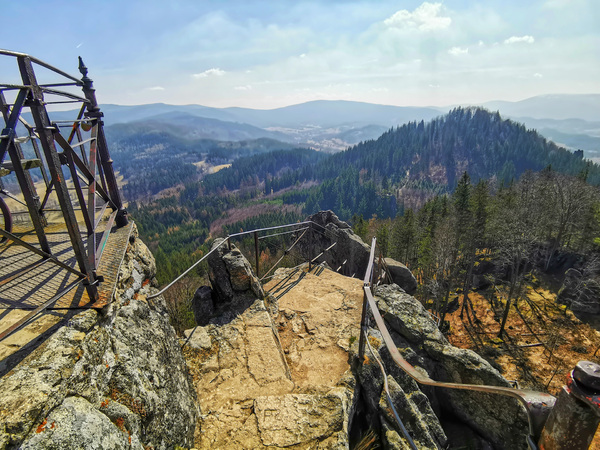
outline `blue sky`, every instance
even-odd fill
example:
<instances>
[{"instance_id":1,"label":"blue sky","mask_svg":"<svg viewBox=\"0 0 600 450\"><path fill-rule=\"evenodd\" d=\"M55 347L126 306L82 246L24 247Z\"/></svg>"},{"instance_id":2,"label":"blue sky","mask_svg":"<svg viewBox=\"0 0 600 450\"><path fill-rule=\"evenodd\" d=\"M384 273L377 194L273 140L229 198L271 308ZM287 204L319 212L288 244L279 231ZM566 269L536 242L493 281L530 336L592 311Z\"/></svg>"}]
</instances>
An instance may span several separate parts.
<instances>
[{"instance_id":1,"label":"blue sky","mask_svg":"<svg viewBox=\"0 0 600 450\"><path fill-rule=\"evenodd\" d=\"M369 1L253 1L167 0L78 2L62 0L2 0L3 15L0 39L1 48L28 53L75 75L78 55L84 57L102 103L137 104L160 102L176 104L198 104L221 107L232 106L271 108L320 99L341 99L398 105L442 105L476 103L492 100L518 100L536 95L558 93L600 93L600 9L596 0L525 0Z\"/></svg>"}]
</instances>

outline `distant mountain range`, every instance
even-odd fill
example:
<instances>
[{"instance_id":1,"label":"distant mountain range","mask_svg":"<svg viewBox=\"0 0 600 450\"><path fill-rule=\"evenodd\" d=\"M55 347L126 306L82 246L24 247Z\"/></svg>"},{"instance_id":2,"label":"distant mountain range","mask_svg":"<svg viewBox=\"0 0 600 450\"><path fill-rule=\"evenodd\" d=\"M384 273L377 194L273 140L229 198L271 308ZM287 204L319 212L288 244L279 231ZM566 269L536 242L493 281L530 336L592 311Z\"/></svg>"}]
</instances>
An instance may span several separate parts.
<instances>
[{"instance_id":1,"label":"distant mountain range","mask_svg":"<svg viewBox=\"0 0 600 450\"><path fill-rule=\"evenodd\" d=\"M375 139L388 129L412 121L430 120L448 112L453 107L405 107L346 101L330 101L320 100L275 109L265 110L233 107L227 108L216 108L197 105L170 105L161 103L129 106L107 104L100 106L105 114L105 125L121 123L137 123L136 127L147 125L160 129L164 127L175 128L182 136L197 139L235 140L268 138L329 151L338 151L362 141ZM581 95L562 94L532 97L518 102L496 101L488 102L480 105L492 111L499 111L503 117L513 119L539 131L544 136L563 146L573 149L584 148L587 157L600 158L600 94ZM73 112L57 112L51 117L56 120L72 117Z\"/></svg>"},{"instance_id":2,"label":"distant mountain range","mask_svg":"<svg viewBox=\"0 0 600 450\"><path fill-rule=\"evenodd\" d=\"M529 117L537 119L547 119L564 120L577 118L592 122L596 121L600 121L600 94L553 94L537 96L515 102L499 101L493 101L482 104L482 106L493 111L499 110L503 115L511 117Z\"/></svg>"}]
</instances>

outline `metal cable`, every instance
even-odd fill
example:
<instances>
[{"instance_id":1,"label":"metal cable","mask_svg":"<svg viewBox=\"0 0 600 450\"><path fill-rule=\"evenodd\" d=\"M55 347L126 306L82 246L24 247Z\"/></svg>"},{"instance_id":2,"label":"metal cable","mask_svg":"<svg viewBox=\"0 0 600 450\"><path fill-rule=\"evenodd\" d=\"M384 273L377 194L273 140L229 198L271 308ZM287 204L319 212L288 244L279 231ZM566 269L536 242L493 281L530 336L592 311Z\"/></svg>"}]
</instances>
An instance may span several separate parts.
<instances>
[{"instance_id":1,"label":"metal cable","mask_svg":"<svg viewBox=\"0 0 600 450\"><path fill-rule=\"evenodd\" d=\"M383 365L378 356L370 345L368 337L369 337L368 332L365 340L368 348L379 366L383 376L384 384L384 389L386 393L387 400L392 410L394 416L405 438L413 450L418 450L415 444L399 416L396 410L390 395L386 372Z\"/></svg>"},{"instance_id":2,"label":"metal cable","mask_svg":"<svg viewBox=\"0 0 600 450\"><path fill-rule=\"evenodd\" d=\"M285 250L283 255L264 275L260 280L261 281L274 269L293 248L302 238L306 233L308 229L308 227L303 230L305 230L296 240L287 250Z\"/></svg>"}]
</instances>

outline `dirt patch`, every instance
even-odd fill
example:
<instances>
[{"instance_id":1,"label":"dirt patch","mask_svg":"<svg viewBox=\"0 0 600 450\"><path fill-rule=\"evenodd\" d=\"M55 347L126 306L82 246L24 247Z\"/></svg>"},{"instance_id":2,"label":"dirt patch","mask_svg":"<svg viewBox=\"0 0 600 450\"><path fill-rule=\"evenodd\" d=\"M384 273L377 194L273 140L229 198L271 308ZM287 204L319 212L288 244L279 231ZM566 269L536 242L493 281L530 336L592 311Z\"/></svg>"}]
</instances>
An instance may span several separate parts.
<instances>
[{"instance_id":1,"label":"dirt patch","mask_svg":"<svg viewBox=\"0 0 600 450\"><path fill-rule=\"evenodd\" d=\"M528 286L525 293L510 310L503 338L498 337L501 319L505 304L506 293L503 289L489 290L483 293L470 293L469 298L472 305L468 315L466 307L461 317L461 308L445 317L451 325L447 336L450 342L457 347L472 349L484 357L500 370L506 379L516 381L520 387L542 390L556 395L564 384L567 375L580 360L589 360L599 363L600 334L590 326L583 323L562 305L556 304L556 295L547 290L539 287Z\"/></svg>"}]
</instances>

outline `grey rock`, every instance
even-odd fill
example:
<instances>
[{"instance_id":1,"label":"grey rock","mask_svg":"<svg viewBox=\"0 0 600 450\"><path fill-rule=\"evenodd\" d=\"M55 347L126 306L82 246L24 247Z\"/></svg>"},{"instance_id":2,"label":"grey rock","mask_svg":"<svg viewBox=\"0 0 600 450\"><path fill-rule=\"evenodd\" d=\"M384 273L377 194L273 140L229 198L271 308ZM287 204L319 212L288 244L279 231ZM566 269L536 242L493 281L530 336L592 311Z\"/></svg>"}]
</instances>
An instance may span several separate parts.
<instances>
[{"instance_id":1,"label":"grey rock","mask_svg":"<svg viewBox=\"0 0 600 450\"><path fill-rule=\"evenodd\" d=\"M206 328L198 326L192 329L186 330L184 331L184 335L187 341L187 345L193 348L200 350L209 350L212 346L212 342L209 334Z\"/></svg>"},{"instance_id":2,"label":"grey rock","mask_svg":"<svg viewBox=\"0 0 600 450\"><path fill-rule=\"evenodd\" d=\"M417 361L422 370L426 370L431 378L441 381L471 384L509 386L508 382L486 361L474 352L454 347L448 343L420 303L394 285L379 286L376 292L376 300L389 329L411 344L413 354L408 357L414 365ZM499 448L514 449L525 447L528 428L525 410L517 400L503 396L451 389L436 389L434 403L447 413L457 418ZM394 377L404 391L415 395L412 379L407 384L406 375ZM381 350L383 358L390 363L388 351ZM397 374L397 370L392 368L391 373ZM398 346L404 343L394 341Z\"/></svg>"},{"instance_id":3,"label":"grey rock","mask_svg":"<svg viewBox=\"0 0 600 450\"><path fill-rule=\"evenodd\" d=\"M384 446L385 450L411 450L412 448L408 442L401 433L398 432L395 427L386 422L387 421L382 420L381 428L382 433L381 433Z\"/></svg>"},{"instance_id":4,"label":"grey rock","mask_svg":"<svg viewBox=\"0 0 600 450\"><path fill-rule=\"evenodd\" d=\"M392 283L393 283L399 286L406 292L409 294L414 294L417 289L417 282L415 278L409 269L403 264L391 258L385 258L384 260L390 274Z\"/></svg>"},{"instance_id":5,"label":"grey rock","mask_svg":"<svg viewBox=\"0 0 600 450\"><path fill-rule=\"evenodd\" d=\"M414 402L412 396L407 395L391 376L388 376L388 385L392 402L399 417L412 439L418 443L420 447L429 448L444 448L447 442L447 439L441 427L437 418L430 409L424 415ZM397 423L389 404L385 391L380 394L379 408L383 416L388 423ZM424 398L417 396L413 397L422 402Z\"/></svg>"},{"instance_id":6,"label":"grey rock","mask_svg":"<svg viewBox=\"0 0 600 450\"><path fill-rule=\"evenodd\" d=\"M400 289L395 284L390 285L380 285L375 292L378 307L384 319L389 325L390 329L394 330L413 344L421 344L427 340L431 340L442 343L447 344L447 341L431 318L430 314L424 308L415 298L407 294Z\"/></svg>"},{"instance_id":7,"label":"grey rock","mask_svg":"<svg viewBox=\"0 0 600 450\"><path fill-rule=\"evenodd\" d=\"M210 269L209 273L209 277L213 291L215 292L219 303L228 303L242 294L256 298L264 298L265 294L259 281L253 272L249 263L239 250L233 245L230 251L228 246L223 243L224 239L216 239L212 248L219 247L208 257L208 261Z\"/></svg>"},{"instance_id":8,"label":"grey rock","mask_svg":"<svg viewBox=\"0 0 600 450\"><path fill-rule=\"evenodd\" d=\"M331 211L322 211L307 218L307 220L317 224L309 239L302 239L297 246L304 257L312 259L318 254L336 242L335 246L318 258L317 263L325 262L334 270L340 268L339 272L345 275L363 277L367 268L370 251L370 247L364 243L360 237L354 233L348 224L342 221Z\"/></svg>"},{"instance_id":9,"label":"grey rock","mask_svg":"<svg viewBox=\"0 0 600 450\"><path fill-rule=\"evenodd\" d=\"M223 260L223 253L228 251L226 245L222 243L225 240L220 238L214 241L211 251L218 247L215 251L209 255L208 259L209 269L209 277L212 288L220 302L228 302L232 300L234 295L233 289L225 263Z\"/></svg>"},{"instance_id":10,"label":"grey rock","mask_svg":"<svg viewBox=\"0 0 600 450\"><path fill-rule=\"evenodd\" d=\"M443 408L470 426L488 440L492 442L499 448L511 449L526 448L526 437L528 433L527 417L524 407L515 399L504 396L451 389L437 389L438 397ZM510 384L490 364L473 351L457 348L450 345L443 345L432 342L426 342L425 349L432 359L438 363L435 378L441 381L454 382L467 384L490 385L510 387Z\"/></svg>"},{"instance_id":11,"label":"grey rock","mask_svg":"<svg viewBox=\"0 0 600 450\"><path fill-rule=\"evenodd\" d=\"M76 448L87 449L144 449L138 441L136 445L129 445L129 432L122 423L121 429L106 416L93 407L88 401L79 397L67 397L59 407L53 410L39 427L25 439L20 448L24 450L35 449L72 449Z\"/></svg>"},{"instance_id":12,"label":"grey rock","mask_svg":"<svg viewBox=\"0 0 600 450\"><path fill-rule=\"evenodd\" d=\"M214 314L214 306L212 292L211 288L208 286L200 286L195 292L192 302L192 308L195 320L198 325L203 326L207 325L210 319Z\"/></svg>"},{"instance_id":13,"label":"grey rock","mask_svg":"<svg viewBox=\"0 0 600 450\"><path fill-rule=\"evenodd\" d=\"M349 225L341 220L331 211L321 211L308 217L307 220L315 223L310 239L303 239L298 244L298 248L305 258L311 259L335 243L337 244L318 258L317 263L322 263L336 271L348 276L355 276L362 279L366 273L370 251L369 245L365 244L359 236L355 234ZM386 258L391 274L392 281L409 293L415 293L417 286L416 280L408 268L402 264L390 258Z\"/></svg>"},{"instance_id":14,"label":"grey rock","mask_svg":"<svg viewBox=\"0 0 600 450\"><path fill-rule=\"evenodd\" d=\"M90 330L98 321L98 312L92 309L88 309L76 315L69 320L68 325L69 326L79 331L86 332Z\"/></svg>"},{"instance_id":15,"label":"grey rock","mask_svg":"<svg viewBox=\"0 0 600 450\"><path fill-rule=\"evenodd\" d=\"M115 290L115 300L100 313L90 310L76 315L0 380L0 449L11 448L61 449L66 448L143 448L168 449L176 445L191 447L199 410L196 404L196 396L174 331L170 324L164 300L161 296L149 303L144 299L153 289L150 281L155 275L154 259L141 240L135 238L126 251ZM136 300L124 293L134 291Z\"/></svg>"}]
</instances>

